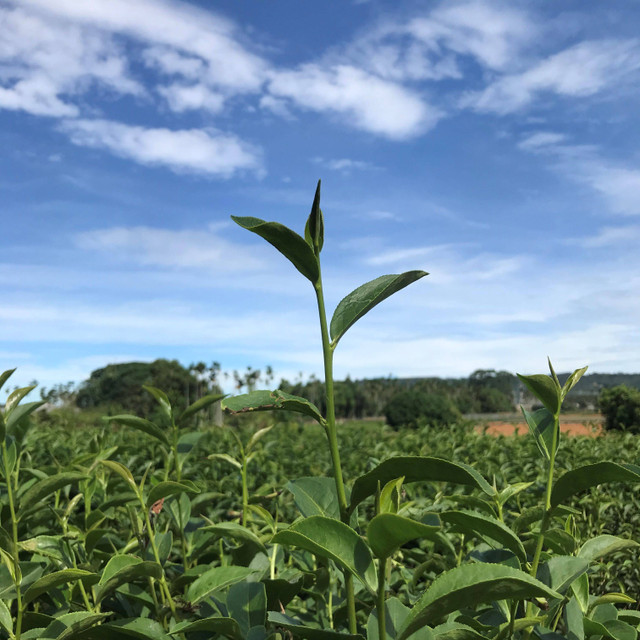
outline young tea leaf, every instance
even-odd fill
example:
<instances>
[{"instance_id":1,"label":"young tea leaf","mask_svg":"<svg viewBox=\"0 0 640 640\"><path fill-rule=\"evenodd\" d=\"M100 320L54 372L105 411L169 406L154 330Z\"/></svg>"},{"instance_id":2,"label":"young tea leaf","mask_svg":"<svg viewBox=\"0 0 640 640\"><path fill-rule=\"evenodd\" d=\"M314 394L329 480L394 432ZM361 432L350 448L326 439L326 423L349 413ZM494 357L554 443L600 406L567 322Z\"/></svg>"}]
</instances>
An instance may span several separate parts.
<instances>
[{"instance_id":1,"label":"young tea leaf","mask_svg":"<svg viewBox=\"0 0 640 640\"><path fill-rule=\"evenodd\" d=\"M428 525L391 513L383 513L374 517L369 524L367 531L367 539L372 550L377 558L388 558L404 544L412 540L425 537L430 539L434 539L434 534L440 530L439 526Z\"/></svg>"},{"instance_id":2,"label":"young tea leaf","mask_svg":"<svg viewBox=\"0 0 640 640\"><path fill-rule=\"evenodd\" d=\"M580 379L586 372L589 366L585 366L585 367L575 370L566 380L561 392L563 400L569 392L577 383Z\"/></svg>"},{"instance_id":3,"label":"young tea leaf","mask_svg":"<svg viewBox=\"0 0 640 640\"><path fill-rule=\"evenodd\" d=\"M173 413L171 404L168 397L164 391L155 387L148 385L143 385L143 389L150 393L158 403L164 415L171 421Z\"/></svg>"},{"instance_id":4,"label":"young tea leaf","mask_svg":"<svg viewBox=\"0 0 640 640\"><path fill-rule=\"evenodd\" d=\"M178 417L177 421L178 425L183 426L184 422L200 411L205 409L226 397L225 394L211 394L204 396L193 403Z\"/></svg>"},{"instance_id":5,"label":"young tea leaf","mask_svg":"<svg viewBox=\"0 0 640 640\"><path fill-rule=\"evenodd\" d=\"M183 480L182 482L168 481L161 482L153 487L150 491L147 500L147 508L149 508L157 501L163 498L182 493L200 493L200 491L194 483L188 480Z\"/></svg>"},{"instance_id":6,"label":"young tea leaf","mask_svg":"<svg viewBox=\"0 0 640 640\"><path fill-rule=\"evenodd\" d=\"M86 479L90 476L81 473L73 472L66 472L47 477L37 482L28 489L20 499L19 508L22 513L31 506L57 490L69 484Z\"/></svg>"},{"instance_id":7,"label":"young tea leaf","mask_svg":"<svg viewBox=\"0 0 640 640\"><path fill-rule=\"evenodd\" d=\"M278 390L273 391L263 390L257 390L249 393L227 398L222 403L223 408L228 412L233 414L256 411L262 411L281 410L298 412L311 417L318 421L321 425L325 425L325 420L316 406L304 398L300 397Z\"/></svg>"},{"instance_id":8,"label":"young tea leaf","mask_svg":"<svg viewBox=\"0 0 640 640\"><path fill-rule=\"evenodd\" d=\"M543 407L531 413L521 407L521 410L530 431L539 449L545 458L549 461L555 441L555 450L557 450L559 443L559 424L552 413L547 409Z\"/></svg>"},{"instance_id":9,"label":"young tea leaf","mask_svg":"<svg viewBox=\"0 0 640 640\"><path fill-rule=\"evenodd\" d=\"M428 274L423 271L411 271L400 274L394 274L382 276L362 285L343 298L335 309L330 325L330 334L333 347L335 347L340 339L349 328L375 306L397 292Z\"/></svg>"},{"instance_id":10,"label":"young tea leaf","mask_svg":"<svg viewBox=\"0 0 640 640\"><path fill-rule=\"evenodd\" d=\"M539 374L527 376L517 374L518 378L522 381L532 394L547 408L549 412L555 416L559 413L562 400L560 389L551 377Z\"/></svg>"},{"instance_id":11,"label":"young tea leaf","mask_svg":"<svg viewBox=\"0 0 640 640\"><path fill-rule=\"evenodd\" d=\"M122 415L107 416L102 419L106 422L114 422L143 432L155 438L164 444L168 446L169 442L168 438L164 431L152 422L136 416L127 414L120 414Z\"/></svg>"},{"instance_id":12,"label":"young tea leaf","mask_svg":"<svg viewBox=\"0 0 640 640\"><path fill-rule=\"evenodd\" d=\"M97 575L88 571L77 569L66 569L48 574L36 580L23 594L22 600L25 605L34 600L41 595L60 585L80 579L92 577Z\"/></svg>"},{"instance_id":13,"label":"young tea leaf","mask_svg":"<svg viewBox=\"0 0 640 640\"><path fill-rule=\"evenodd\" d=\"M231 216L232 220L242 227L262 237L290 260L297 270L315 285L319 278L319 268L318 261L311 246L299 235L287 227L279 223L266 221L253 217L243 217Z\"/></svg>"},{"instance_id":14,"label":"young tea leaf","mask_svg":"<svg viewBox=\"0 0 640 640\"><path fill-rule=\"evenodd\" d=\"M319 179L317 186L313 203L305 228L305 239L314 251L315 255L318 256L323 248L324 236L324 221L322 212L320 208L320 192L321 182Z\"/></svg>"}]
</instances>

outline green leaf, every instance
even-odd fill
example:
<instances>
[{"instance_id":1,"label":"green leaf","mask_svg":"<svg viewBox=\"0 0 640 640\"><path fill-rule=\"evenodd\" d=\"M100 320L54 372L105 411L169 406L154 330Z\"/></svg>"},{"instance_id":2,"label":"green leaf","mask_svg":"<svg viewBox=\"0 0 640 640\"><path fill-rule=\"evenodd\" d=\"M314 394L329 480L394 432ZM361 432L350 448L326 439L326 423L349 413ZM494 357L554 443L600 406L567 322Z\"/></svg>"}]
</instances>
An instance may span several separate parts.
<instances>
[{"instance_id":1,"label":"green leaf","mask_svg":"<svg viewBox=\"0 0 640 640\"><path fill-rule=\"evenodd\" d=\"M384 461L372 470L356 479L352 489L350 509L351 512L366 498L375 494L379 483L383 485L392 480L404 476L406 483L422 481L440 481L471 486L480 489L490 496L494 496L496 491L476 470L468 465L433 457L407 456L397 456Z\"/></svg>"},{"instance_id":2,"label":"green leaf","mask_svg":"<svg viewBox=\"0 0 640 640\"><path fill-rule=\"evenodd\" d=\"M242 640L244 638L238 623L235 619L227 617L208 617L191 622L185 621L179 623L170 631L171 635L176 635L181 633L196 632L210 632L216 634L222 635L233 640Z\"/></svg>"},{"instance_id":3,"label":"green leaf","mask_svg":"<svg viewBox=\"0 0 640 640\"><path fill-rule=\"evenodd\" d=\"M268 611L268 621L277 627L287 630L295 637L305 640L364 640L363 636L356 634L340 633L335 631L305 626L304 623L299 621L279 612L273 611ZM372 640L370 636L368 640Z\"/></svg>"},{"instance_id":4,"label":"green leaf","mask_svg":"<svg viewBox=\"0 0 640 640\"><path fill-rule=\"evenodd\" d=\"M563 400L569 392L577 383L580 379L586 372L589 366L585 366L585 367L575 370L566 380L561 392L562 398Z\"/></svg>"},{"instance_id":5,"label":"green leaf","mask_svg":"<svg viewBox=\"0 0 640 640\"><path fill-rule=\"evenodd\" d=\"M99 585L96 589L95 594L96 603L101 601L120 586L138 580L145 580L149 578L160 579L162 575L162 567L155 562L149 561L143 561L139 558L123 555L116 556L109 561L102 574Z\"/></svg>"},{"instance_id":6,"label":"green leaf","mask_svg":"<svg viewBox=\"0 0 640 640\"><path fill-rule=\"evenodd\" d=\"M258 430L252 435L247 444L246 448L246 452L249 453L257 443L261 439L268 433L270 432L274 425L269 425L269 426L262 428Z\"/></svg>"},{"instance_id":7,"label":"green leaf","mask_svg":"<svg viewBox=\"0 0 640 640\"><path fill-rule=\"evenodd\" d=\"M186 599L190 602L195 603L210 596L214 592L246 579L250 575L256 572L256 569L244 567L232 566L219 566L208 570L194 581L190 585L187 591Z\"/></svg>"},{"instance_id":8,"label":"green leaf","mask_svg":"<svg viewBox=\"0 0 640 640\"><path fill-rule=\"evenodd\" d=\"M47 639L56 640L70 640L77 637L84 632L97 624L110 615L109 613L93 613L85 611L68 613L63 614L55 618L45 629L41 637L43 640Z\"/></svg>"},{"instance_id":9,"label":"green leaf","mask_svg":"<svg viewBox=\"0 0 640 640\"><path fill-rule=\"evenodd\" d=\"M589 566L589 562L583 558L572 556L557 555L552 557L544 564L539 568L537 577L559 593L564 594L579 577L587 572Z\"/></svg>"},{"instance_id":10,"label":"green leaf","mask_svg":"<svg viewBox=\"0 0 640 640\"><path fill-rule=\"evenodd\" d=\"M306 517L318 515L340 520L340 511L335 482L333 478L317 477L302 477L287 483L285 488L293 494L296 506L302 515Z\"/></svg>"},{"instance_id":11,"label":"green leaf","mask_svg":"<svg viewBox=\"0 0 640 640\"><path fill-rule=\"evenodd\" d=\"M518 600L538 597L561 598L561 595L526 573L505 565L479 563L464 565L440 574L413 607L399 635L398 640L406 639L414 632L425 625L436 623L452 612L461 609L505 599Z\"/></svg>"},{"instance_id":12,"label":"green leaf","mask_svg":"<svg viewBox=\"0 0 640 640\"><path fill-rule=\"evenodd\" d=\"M377 575L372 556L367 546L356 532L347 525L334 519L321 516L312 516L295 522L288 528L276 534L272 539L273 543L297 546L320 556L332 559L357 577L371 593L375 593L377 582Z\"/></svg>"},{"instance_id":13,"label":"green leaf","mask_svg":"<svg viewBox=\"0 0 640 640\"><path fill-rule=\"evenodd\" d=\"M69 582L84 578L96 576L96 574L84 570L76 569L66 569L48 574L36 580L24 593L22 599L23 605L27 604L53 588Z\"/></svg>"},{"instance_id":14,"label":"green leaf","mask_svg":"<svg viewBox=\"0 0 640 640\"><path fill-rule=\"evenodd\" d=\"M585 490L603 483L614 482L636 483L640 481L640 466L629 464L620 464L612 462L600 462L577 468L567 472L556 481L553 487L551 497L551 505L555 507L571 496Z\"/></svg>"},{"instance_id":15,"label":"green leaf","mask_svg":"<svg viewBox=\"0 0 640 640\"><path fill-rule=\"evenodd\" d=\"M173 413L170 401L168 397L165 392L160 389L149 385L143 385L142 388L151 394L158 403L159 404L163 414L166 416L169 421L172 421Z\"/></svg>"},{"instance_id":16,"label":"green leaf","mask_svg":"<svg viewBox=\"0 0 640 640\"><path fill-rule=\"evenodd\" d=\"M232 585L227 596L226 602L229 615L237 621L245 638L248 636L250 629L259 626L264 626L266 623L266 593L264 584L260 582L242 582Z\"/></svg>"},{"instance_id":17,"label":"green leaf","mask_svg":"<svg viewBox=\"0 0 640 640\"><path fill-rule=\"evenodd\" d=\"M630 625L619 620L608 620L605 622L597 622L584 617L584 631L586 637L593 636L599 636L613 639L614 640L636 640L637 636L637 631Z\"/></svg>"},{"instance_id":18,"label":"green leaf","mask_svg":"<svg viewBox=\"0 0 640 640\"><path fill-rule=\"evenodd\" d=\"M223 453L215 453L209 455L208 458L209 460L213 460L217 459L225 461L237 468L242 470L242 463L237 460L231 456L227 454Z\"/></svg>"},{"instance_id":19,"label":"green leaf","mask_svg":"<svg viewBox=\"0 0 640 640\"><path fill-rule=\"evenodd\" d=\"M320 199L321 181L318 180L317 186L310 214L307 220L305 228L305 239L314 252L318 257L323 247L324 237L324 221L322 212L320 208Z\"/></svg>"},{"instance_id":20,"label":"green leaf","mask_svg":"<svg viewBox=\"0 0 640 640\"><path fill-rule=\"evenodd\" d=\"M102 421L109 422L116 422L123 425L143 432L155 438L167 446L169 446L169 441L165 432L152 422L148 420L132 415L126 414L120 414L122 415L108 416L104 417Z\"/></svg>"},{"instance_id":21,"label":"green leaf","mask_svg":"<svg viewBox=\"0 0 640 640\"><path fill-rule=\"evenodd\" d=\"M519 482L512 485L508 485L499 493L498 498L499 503L503 505L509 500L516 495L532 486L535 483L531 482Z\"/></svg>"},{"instance_id":22,"label":"green leaf","mask_svg":"<svg viewBox=\"0 0 640 640\"><path fill-rule=\"evenodd\" d=\"M19 508L22 513L31 506L61 488L72 483L87 479L89 476L81 473L73 472L64 472L46 478L37 482L28 489L22 496L20 500Z\"/></svg>"},{"instance_id":23,"label":"green leaf","mask_svg":"<svg viewBox=\"0 0 640 640\"><path fill-rule=\"evenodd\" d=\"M2 388L11 375L15 372L16 368L8 370L7 370L0 374L0 389Z\"/></svg>"},{"instance_id":24,"label":"green leaf","mask_svg":"<svg viewBox=\"0 0 640 640\"><path fill-rule=\"evenodd\" d=\"M195 494L200 493L199 488L192 482L188 480L183 480L182 482L168 481L161 482L153 487L150 491L147 500L147 508L149 508L157 501L163 498L182 493L190 493Z\"/></svg>"},{"instance_id":25,"label":"green leaf","mask_svg":"<svg viewBox=\"0 0 640 640\"><path fill-rule=\"evenodd\" d=\"M382 513L372 519L367 529L367 539L372 550L377 558L388 558L405 543L415 539L424 537L434 539L434 534L440 530L440 526L424 524L393 513Z\"/></svg>"},{"instance_id":26,"label":"green leaf","mask_svg":"<svg viewBox=\"0 0 640 640\"><path fill-rule=\"evenodd\" d=\"M416 270L398 274L384 275L364 284L357 288L340 301L335 310L330 325L330 335L334 348L340 339L351 326L373 308L385 299L428 274L423 271Z\"/></svg>"},{"instance_id":27,"label":"green leaf","mask_svg":"<svg viewBox=\"0 0 640 640\"><path fill-rule=\"evenodd\" d=\"M93 640L94 637L100 640L119 640L123 637L129 637L141 640L171 640L160 623L148 618L131 618L117 620L104 624L89 631L92 635L86 636L89 640Z\"/></svg>"},{"instance_id":28,"label":"green leaf","mask_svg":"<svg viewBox=\"0 0 640 640\"><path fill-rule=\"evenodd\" d=\"M311 246L299 235L287 227L279 223L266 221L253 217L243 217L231 216L232 220L242 227L262 237L279 251L295 266L297 270L315 285L319 278L319 268L317 259Z\"/></svg>"},{"instance_id":29,"label":"green leaf","mask_svg":"<svg viewBox=\"0 0 640 640\"><path fill-rule=\"evenodd\" d=\"M3 600L0 600L0 626L6 630L9 634L13 634L13 626L12 617L10 612ZM0 387L2 386L0 383Z\"/></svg>"},{"instance_id":30,"label":"green leaf","mask_svg":"<svg viewBox=\"0 0 640 640\"><path fill-rule=\"evenodd\" d=\"M6 433L12 434L13 429L21 420L46 403L43 401L38 401L19 405L12 410L9 416L5 416L5 421Z\"/></svg>"},{"instance_id":31,"label":"green leaf","mask_svg":"<svg viewBox=\"0 0 640 640\"><path fill-rule=\"evenodd\" d=\"M385 625L386 635L389 640L395 640L399 630L409 614L409 608L404 605L397 597L390 597L385 602ZM369 616L367 624L367 640L380 640L379 636L377 611L375 608Z\"/></svg>"},{"instance_id":32,"label":"green leaf","mask_svg":"<svg viewBox=\"0 0 640 640\"><path fill-rule=\"evenodd\" d=\"M254 546L266 555L268 555L266 548L259 538L249 529L237 523L231 522L224 522L216 524L202 527L202 531L210 531L221 537L227 537L240 542L250 544Z\"/></svg>"},{"instance_id":33,"label":"green leaf","mask_svg":"<svg viewBox=\"0 0 640 640\"><path fill-rule=\"evenodd\" d=\"M462 510L458 511L448 511L440 514L442 521L455 525L455 527L465 533L469 533L478 535L483 538L488 538L497 542L507 549L514 553L521 563L525 563L527 558L526 552L518 536L506 525L498 519L473 511Z\"/></svg>"},{"instance_id":34,"label":"green leaf","mask_svg":"<svg viewBox=\"0 0 640 640\"><path fill-rule=\"evenodd\" d=\"M398 511L401 497L402 487L404 480L404 476L393 480L386 483L380 492L379 500L379 513L397 513Z\"/></svg>"},{"instance_id":35,"label":"green leaf","mask_svg":"<svg viewBox=\"0 0 640 640\"><path fill-rule=\"evenodd\" d=\"M471 627L467 625L456 622L448 622L437 626L433 630L433 636L434 640L487 640L486 637ZM532 625L541 621L541 619L537 618ZM420 630L423 631L428 628L424 627ZM411 637L416 638L416 633ZM514 631L520 630L514 627ZM517 621L522 622L523 618Z\"/></svg>"},{"instance_id":36,"label":"green leaf","mask_svg":"<svg viewBox=\"0 0 640 640\"><path fill-rule=\"evenodd\" d=\"M134 478L129 469L122 464L118 462L109 460L101 460L100 463L116 473L122 477L134 490L137 494L138 490Z\"/></svg>"},{"instance_id":37,"label":"green leaf","mask_svg":"<svg viewBox=\"0 0 640 640\"><path fill-rule=\"evenodd\" d=\"M227 398L222 403L223 408L230 413L233 414L256 411L262 411L281 410L298 412L313 418L324 426L325 421L317 407L304 398L289 394L279 390L272 391L266 390L257 390L249 393Z\"/></svg>"},{"instance_id":38,"label":"green leaf","mask_svg":"<svg viewBox=\"0 0 640 640\"><path fill-rule=\"evenodd\" d=\"M632 540L624 539L610 535L600 535L585 542L577 553L578 557L584 558L590 563L601 558L606 555L631 547L638 546L638 543Z\"/></svg>"},{"instance_id":39,"label":"green leaf","mask_svg":"<svg viewBox=\"0 0 640 640\"><path fill-rule=\"evenodd\" d=\"M8 397L5 403L4 410L4 415L6 421L9 416L23 398L34 389L35 389L37 385L34 385L26 387L17 389L12 392Z\"/></svg>"},{"instance_id":40,"label":"green leaf","mask_svg":"<svg viewBox=\"0 0 640 640\"><path fill-rule=\"evenodd\" d=\"M550 460L555 435L555 449L557 450L559 443L559 425L550 411L543 407L531 413L521 407L521 410L530 431L540 451L547 460Z\"/></svg>"},{"instance_id":41,"label":"green leaf","mask_svg":"<svg viewBox=\"0 0 640 640\"><path fill-rule=\"evenodd\" d=\"M202 397L185 409L178 418L177 423L182 426L182 423L190 418L198 412L205 409L226 397L225 394L211 394Z\"/></svg>"},{"instance_id":42,"label":"green leaf","mask_svg":"<svg viewBox=\"0 0 640 640\"><path fill-rule=\"evenodd\" d=\"M551 377L540 374L525 376L517 373L518 378L522 381L529 390L554 416L559 413L562 400L560 389Z\"/></svg>"}]
</instances>

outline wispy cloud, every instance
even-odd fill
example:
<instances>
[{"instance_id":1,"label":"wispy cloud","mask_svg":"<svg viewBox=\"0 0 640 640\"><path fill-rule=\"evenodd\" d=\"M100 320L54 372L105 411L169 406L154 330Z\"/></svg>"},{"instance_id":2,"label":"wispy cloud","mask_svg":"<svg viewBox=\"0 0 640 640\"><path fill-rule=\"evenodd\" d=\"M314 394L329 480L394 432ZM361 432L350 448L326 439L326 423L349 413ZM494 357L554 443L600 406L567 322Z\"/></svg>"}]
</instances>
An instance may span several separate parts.
<instances>
[{"instance_id":1,"label":"wispy cloud","mask_svg":"<svg viewBox=\"0 0 640 640\"><path fill-rule=\"evenodd\" d=\"M640 67L640 44L637 39L621 40L606 39L581 42L539 62L525 71L500 77L483 90L467 94L461 101L461 106L470 107L478 111L491 112L504 115L523 109L541 94L553 94L567 97L583 97L595 95L608 87L613 87L635 77Z\"/></svg>"},{"instance_id":2,"label":"wispy cloud","mask_svg":"<svg viewBox=\"0 0 640 640\"><path fill-rule=\"evenodd\" d=\"M320 157L315 157L311 160L316 164L330 170L340 172L347 175L353 171L365 171L378 170L379 168L370 162L346 158L327 159Z\"/></svg>"},{"instance_id":3,"label":"wispy cloud","mask_svg":"<svg viewBox=\"0 0 640 640\"><path fill-rule=\"evenodd\" d=\"M229 177L240 170L261 171L261 162L259 150L231 134L225 134L212 129L171 130L164 128L149 128L128 125L106 120L66 120L60 124L60 130L68 134L72 142L77 145L107 150L117 155L149 166L165 166L176 172L189 172L212 176Z\"/></svg>"},{"instance_id":4,"label":"wispy cloud","mask_svg":"<svg viewBox=\"0 0 640 640\"><path fill-rule=\"evenodd\" d=\"M609 226L601 228L595 235L576 238L571 238L567 239L567 244L572 244L581 246L585 248L600 248L615 247L619 248L622 245L632 245L635 250L640 239L640 226L636 225L626 225L624 226Z\"/></svg>"}]
</instances>

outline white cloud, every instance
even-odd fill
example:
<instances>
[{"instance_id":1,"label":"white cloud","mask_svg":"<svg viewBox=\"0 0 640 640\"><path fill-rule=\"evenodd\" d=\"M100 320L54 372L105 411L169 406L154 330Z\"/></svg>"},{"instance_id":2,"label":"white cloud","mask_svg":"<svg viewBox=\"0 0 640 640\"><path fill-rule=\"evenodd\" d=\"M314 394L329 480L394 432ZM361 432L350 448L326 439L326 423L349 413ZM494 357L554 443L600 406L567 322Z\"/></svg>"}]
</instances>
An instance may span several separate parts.
<instances>
[{"instance_id":1,"label":"white cloud","mask_svg":"<svg viewBox=\"0 0 640 640\"><path fill-rule=\"evenodd\" d=\"M202 84L185 85L183 84L171 84L173 85L163 86L158 88L158 92L166 99L169 106L174 112L182 112L190 110L203 110L212 113L219 113L223 110L225 102L225 96L220 93L214 92Z\"/></svg>"},{"instance_id":2,"label":"white cloud","mask_svg":"<svg viewBox=\"0 0 640 640\"><path fill-rule=\"evenodd\" d=\"M51 16L45 17L25 10L24 6L0 8L0 23L2 27L2 36L0 40L0 108L23 110L36 115L58 117L72 117L79 113L78 107L71 102L71 98L86 91L88 87L95 83L116 93L140 95L144 92L142 86L129 76L127 60L123 51L109 35L93 29L86 29Z\"/></svg>"},{"instance_id":3,"label":"white cloud","mask_svg":"<svg viewBox=\"0 0 640 640\"><path fill-rule=\"evenodd\" d=\"M366 161L344 158L327 159L320 157L312 157L312 162L331 170L341 172L344 174L348 174L354 170L364 171L377 169L377 167L371 163Z\"/></svg>"},{"instance_id":4,"label":"white cloud","mask_svg":"<svg viewBox=\"0 0 640 640\"><path fill-rule=\"evenodd\" d=\"M640 226L634 225L628 225L617 227L605 227L599 230L597 234L592 236L579 238L574 238L567 240L567 244L575 244L587 248L598 248L616 246L627 244L633 244L635 247L640 239Z\"/></svg>"},{"instance_id":5,"label":"white cloud","mask_svg":"<svg viewBox=\"0 0 640 640\"><path fill-rule=\"evenodd\" d=\"M144 227L113 227L85 232L75 235L75 245L87 251L99 251L122 260L144 265L171 267L205 269L221 273L252 272L264 267L264 263L255 255L255 251L242 245L234 244L221 238L210 230L175 230Z\"/></svg>"},{"instance_id":6,"label":"white cloud","mask_svg":"<svg viewBox=\"0 0 640 640\"><path fill-rule=\"evenodd\" d=\"M275 97L288 99L299 107L309 110L336 114L349 124L357 128L393 139L403 139L415 136L434 126L442 114L434 107L427 104L418 94L395 83L387 81L367 73L361 69L348 65L325 67L315 64L307 64L290 71L273 71L270 75L268 90Z\"/></svg>"},{"instance_id":7,"label":"white cloud","mask_svg":"<svg viewBox=\"0 0 640 640\"><path fill-rule=\"evenodd\" d=\"M527 136L517 145L524 150L536 150L545 147L556 145L566 140L566 136L563 134L545 131L540 131Z\"/></svg>"},{"instance_id":8,"label":"white cloud","mask_svg":"<svg viewBox=\"0 0 640 640\"><path fill-rule=\"evenodd\" d=\"M461 104L479 111L490 112L504 115L527 107L539 94L550 93L563 96L580 97L592 96L609 87L618 85L640 69L640 46L637 40L609 40L584 41L549 57L523 72L504 76L495 81L482 91L468 94L463 99Z\"/></svg>"},{"instance_id":9,"label":"white cloud","mask_svg":"<svg viewBox=\"0 0 640 640\"><path fill-rule=\"evenodd\" d=\"M76 145L108 150L117 155L149 166L165 166L176 172L189 172L206 175L229 177L238 171L248 170L261 172L260 154L258 150L231 134L226 134L213 130L172 130L164 128L148 128L127 125L107 120L67 120L60 124L60 129L69 135L72 142Z\"/></svg>"}]
</instances>

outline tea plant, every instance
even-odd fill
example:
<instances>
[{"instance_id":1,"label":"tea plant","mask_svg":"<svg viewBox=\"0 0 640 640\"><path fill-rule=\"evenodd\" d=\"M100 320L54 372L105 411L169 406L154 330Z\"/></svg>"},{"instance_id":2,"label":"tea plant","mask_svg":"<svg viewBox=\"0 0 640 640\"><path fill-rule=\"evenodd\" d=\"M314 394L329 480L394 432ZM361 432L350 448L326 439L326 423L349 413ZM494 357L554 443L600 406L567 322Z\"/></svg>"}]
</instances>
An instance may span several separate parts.
<instances>
[{"instance_id":1,"label":"tea plant","mask_svg":"<svg viewBox=\"0 0 640 640\"><path fill-rule=\"evenodd\" d=\"M426 428L396 433L382 426L337 429L332 358L342 335L377 304L426 275L422 270L382 276L346 295L328 320L319 261L325 234L318 187L303 237L280 224L252 218L233 218L239 225L263 237L288 258L313 287L319 319L325 375L325 412L307 400L278 390L259 390L235 397L207 396L179 413L160 389L147 388L159 406L157 422L125 414L110 417L89 437L47 425L30 439L29 418L41 403L21 403L32 388L19 389L8 397L0 422L2 490L0 497L0 637L15 639L200 639L263 640L284 636L315 640L493 640L539 638L636 640L640 614L628 608L634 599L610 586L630 591L639 573L631 560L640 506L632 493L604 496L595 489L602 483L639 483L640 467L633 464L636 440L610 440L597 459L578 445L560 446L560 411L565 397L587 368L577 369L562 386L549 362L550 375L519 376L543 408L523 414L531 433L531 443L484 437L454 426L445 433ZM297 412L312 424L205 432L192 427L195 414L221 400L228 413ZM324 469L326 459L318 452L319 436L324 437L329 475L296 476L298 468ZM611 527L603 527L602 514L607 514ZM0 387L13 372L0 375ZM126 428L126 433L112 431L112 425Z\"/></svg>"}]
</instances>

